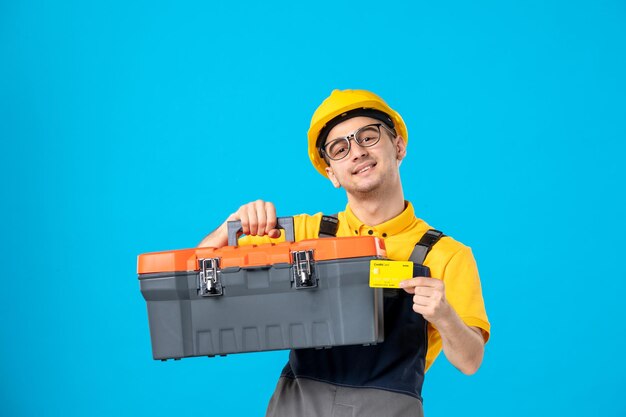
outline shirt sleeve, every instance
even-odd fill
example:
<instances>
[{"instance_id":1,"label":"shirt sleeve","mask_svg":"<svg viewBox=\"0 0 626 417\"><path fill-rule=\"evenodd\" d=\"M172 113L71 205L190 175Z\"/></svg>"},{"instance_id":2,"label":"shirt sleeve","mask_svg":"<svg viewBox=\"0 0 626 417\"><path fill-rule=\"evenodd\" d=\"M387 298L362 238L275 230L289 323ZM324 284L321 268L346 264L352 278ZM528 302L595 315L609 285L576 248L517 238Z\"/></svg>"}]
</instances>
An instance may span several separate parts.
<instances>
[{"instance_id":1,"label":"shirt sleeve","mask_svg":"<svg viewBox=\"0 0 626 417\"><path fill-rule=\"evenodd\" d=\"M485 342L489 339L490 331L490 324L488 320L483 298L480 280L476 262L469 247L465 246L450 259L445 269L443 278L445 286L446 296L447 300L454 309L466 325L481 328Z\"/></svg>"},{"instance_id":2,"label":"shirt sleeve","mask_svg":"<svg viewBox=\"0 0 626 417\"><path fill-rule=\"evenodd\" d=\"M445 286L446 299L466 325L480 328L485 342L490 338L490 324L487 317L477 266L470 247L464 246L452 256L446 265L442 275ZM431 366L442 349L442 339L436 328L429 322L428 327L428 348L426 358L426 371Z\"/></svg>"}]
</instances>

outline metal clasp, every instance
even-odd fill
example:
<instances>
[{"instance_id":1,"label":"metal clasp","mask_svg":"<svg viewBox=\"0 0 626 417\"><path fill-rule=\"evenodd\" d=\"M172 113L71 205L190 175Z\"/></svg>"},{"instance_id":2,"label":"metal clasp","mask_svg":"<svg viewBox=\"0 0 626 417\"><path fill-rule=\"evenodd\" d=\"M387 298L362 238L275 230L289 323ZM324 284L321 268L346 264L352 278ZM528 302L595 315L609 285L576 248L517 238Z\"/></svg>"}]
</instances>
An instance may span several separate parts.
<instances>
[{"instance_id":1,"label":"metal clasp","mask_svg":"<svg viewBox=\"0 0 626 417\"><path fill-rule=\"evenodd\" d=\"M296 289L317 287L317 280L314 273L313 256L313 250L304 250L302 251L295 251L291 252L293 261L293 281Z\"/></svg>"},{"instance_id":2,"label":"metal clasp","mask_svg":"<svg viewBox=\"0 0 626 417\"><path fill-rule=\"evenodd\" d=\"M218 277L219 269L219 258L202 258L198 259L199 265L199 294L202 296L217 296L223 294L223 289Z\"/></svg>"}]
</instances>

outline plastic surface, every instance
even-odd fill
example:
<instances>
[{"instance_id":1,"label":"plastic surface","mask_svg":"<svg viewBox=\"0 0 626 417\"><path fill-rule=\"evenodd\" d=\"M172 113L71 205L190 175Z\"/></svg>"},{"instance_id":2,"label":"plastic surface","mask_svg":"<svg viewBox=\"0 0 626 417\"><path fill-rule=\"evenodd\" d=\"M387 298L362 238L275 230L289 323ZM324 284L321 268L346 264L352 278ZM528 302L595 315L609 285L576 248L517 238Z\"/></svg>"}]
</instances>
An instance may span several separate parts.
<instances>
[{"instance_id":1,"label":"plastic surface","mask_svg":"<svg viewBox=\"0 0 626 417\"><path fill-rule=\"evenodd\" d=\"M380 343L384 338L383 317L383 291L369 287L369 260L384 258L386 254L383 241L371 236L314 239L285 243L212 248L198 248L143 254L138 257L138 268L141 292L147 304L154 359L166 359L282 349ZM198 259L218 258L218 271L205 272L219 281L220 295L202 295ZM312 251L312 287L302 287L298 280L301 273L293 263L292 255L293 251Z\"/></svg>"},{"instance_id":2,"label":"plastic surface","mask_svg":"<svg viewBox=\"0 0 626 417\"><path fill-rule=\"evenodd\" d=\"M236 267L222 269L218 274L224 295L203 297L198 294L198 273L192 272L157 273L139 275L141 291L147 303L151 338L154 359L165 359L284 349L379 343L383 341L383 291L368 286L370 257L314 262L313 267L317 287L296 290L292 281L294 268L289 264L279 264L263 267L240 268Z\"/></svg>"},{"instance_id":3,"label":"plastic surface","mask_svg":"<svg viewBox=\"0 0 626 417\"><path fill-rule=\"evenodd\" d=\"M350 237L315 239L275 244L252 245L236 247L229 246L218 249L212 248L196 248L141 254L138 258L138 274L184 271L198 271L198 259L205 258L219 258L221 268L238 267L268 266L273 264L292 263L291 252L312 249L316 261L364 257L385 257L386 253L383 241L371 236L356 236Z\"/></svg>"}]
</instances>

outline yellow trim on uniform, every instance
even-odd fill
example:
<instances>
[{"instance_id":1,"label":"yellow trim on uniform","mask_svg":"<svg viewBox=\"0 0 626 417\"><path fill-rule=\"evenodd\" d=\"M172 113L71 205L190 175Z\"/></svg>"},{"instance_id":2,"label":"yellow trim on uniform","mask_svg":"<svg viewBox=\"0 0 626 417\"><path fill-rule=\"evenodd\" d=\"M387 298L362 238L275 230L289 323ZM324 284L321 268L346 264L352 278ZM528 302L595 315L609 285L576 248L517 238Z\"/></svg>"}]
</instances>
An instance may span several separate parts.
<instances>
[{"instance_id":1,"label":"yellow trim on uniform","mask_svg":"<svg viewBox=\"0 0 626 417\"><path fill-rule=\"evenodd\" d=\"M446 291L446 298L466 325L481 328L485 342L489 339L490 326L485 309L477 266L470 248L446 235L433 248L424 262L430 268L432 277L443 279ZM416 217L411 203L406 202L405 210L393 219L375 226L366 225L356 217L348 205L345 211L338 214L339 223L337 237L365 235L376 236L384 240L388 257L394 260L408 260L415 245L426 231L432 228L424 221ZM301 214L294 217L294 224L296 241L318 237L322 212L314 215ZM442 349L442 340L437 330L429 323L428 328L428 348L426 358L426 370L431 366ZM241 245L284 241L283 237L276 239L246 236L239 240Z\"/></svg>"}]
</instances>

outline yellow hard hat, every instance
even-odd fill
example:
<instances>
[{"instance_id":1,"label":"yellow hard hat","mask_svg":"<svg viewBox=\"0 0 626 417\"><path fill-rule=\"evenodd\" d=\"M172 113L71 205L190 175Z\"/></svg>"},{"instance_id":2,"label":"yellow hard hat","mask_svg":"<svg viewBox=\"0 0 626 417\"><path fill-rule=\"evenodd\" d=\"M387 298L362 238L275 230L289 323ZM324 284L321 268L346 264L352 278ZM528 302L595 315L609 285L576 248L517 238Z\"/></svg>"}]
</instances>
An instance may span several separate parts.
<instances>
[{"instance_id":1,"label":"yellow hard hat","mask_svg":"<svg viewBox=\"0 0 626 417\"><path fill-rule=\"evenodd\" d=\"M339 116L345 116L347 112L359 109L372 110L381 112L388 116L393 125L391 127L408 143L408 134L406 126L399 113L390 108L383 99L371 92L364 90L341 90L335 89L328 98L326 98L313 114L308 132L308 152L310 160L316 169L324 176L326 176L325 168L328 166L321 155L317 146L317 142L321 132L329 123ZM357 113L353 115L364 115Z\"/></svg>"}]
</instances>

